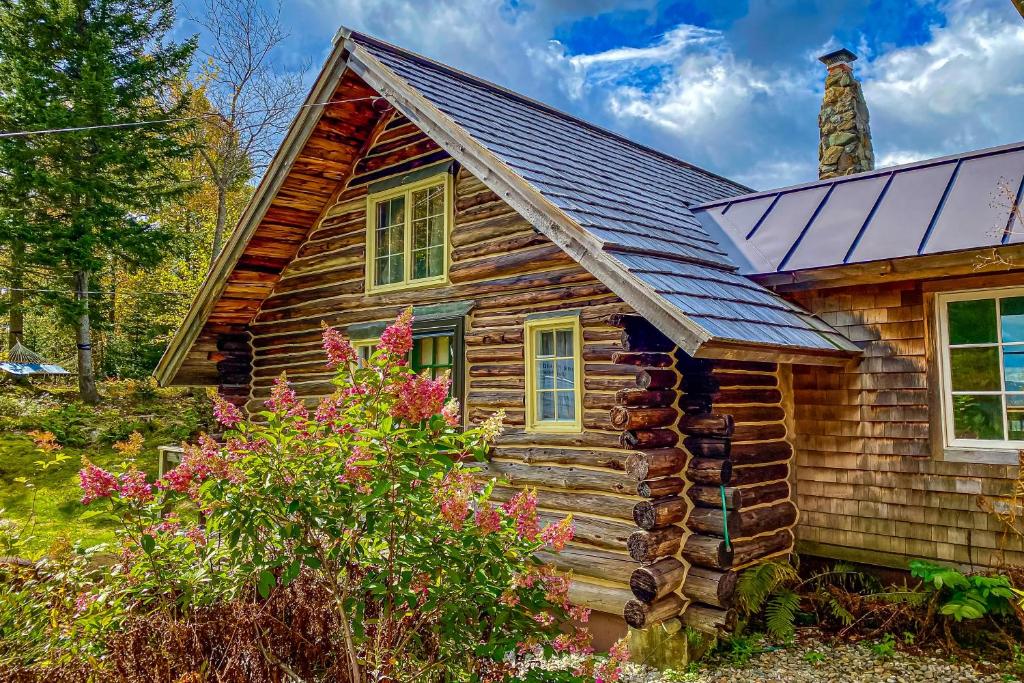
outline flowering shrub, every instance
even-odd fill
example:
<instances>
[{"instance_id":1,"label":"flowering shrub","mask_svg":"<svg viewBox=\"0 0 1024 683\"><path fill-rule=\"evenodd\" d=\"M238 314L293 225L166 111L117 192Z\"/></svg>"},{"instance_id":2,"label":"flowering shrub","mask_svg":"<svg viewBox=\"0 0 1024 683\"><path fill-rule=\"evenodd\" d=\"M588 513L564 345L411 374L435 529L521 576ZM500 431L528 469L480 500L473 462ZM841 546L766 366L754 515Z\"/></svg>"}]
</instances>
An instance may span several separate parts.
<instances>
[{"instance_id":1,"label":"flowering shrub","mask_svg":"<svg viewBox=\"0 0 1024 683\"><path fill-rule=\"evenodd\" d=\"M573 537L571 519L540 527L534 494L525 490L500 506L489 501L492 484L481 485L471 470L501 430L500 413L479 426L461 429L458 403L447 400L450 378L431 379L414 373L405 361L412 344L412 314L407 310L386 330L374 355L360 365L350 342L334 329L324 330L324 347L336 390L313 407L301 402L282 375L265 403L267 409L247 420L234 405L218 399L214 414L228 430L222 445L207 437L186 448L180 465L152 484L129 462L124 472L113 474L86 462L81 473L84 504L107 506L121 524L119 560L103 580L74 599L81 619L95 618L108 643L122 643L145 613L181 623L219 606L267 603L282 612L276 623L298 618L279 595L314 595L325 618L303 640L322 639L319 675L342 681L510 680L516 656L530 650L590 653L590 634L567 624L586 622L588 611L568 603L569 580L532 558L543 546L558 551ZM277 626L259 627L256 618L246 628L265 664L290 676L309 669L310 655L275 644ZM599 667L588 660L573 675L614 681L624 654L618 650ZM171 680L195 671L180 663ZM193 522L193 510L202 514L204 525Z\"/></svg>"}]
</instances>

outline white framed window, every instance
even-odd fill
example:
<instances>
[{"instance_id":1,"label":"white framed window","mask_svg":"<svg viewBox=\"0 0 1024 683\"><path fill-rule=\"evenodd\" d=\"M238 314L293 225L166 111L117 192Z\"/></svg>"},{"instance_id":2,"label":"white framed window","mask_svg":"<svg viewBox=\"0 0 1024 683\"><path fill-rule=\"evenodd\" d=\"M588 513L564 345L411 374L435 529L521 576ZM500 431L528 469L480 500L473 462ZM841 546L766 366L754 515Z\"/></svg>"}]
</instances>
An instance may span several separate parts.
<instances>
[{"instance_id":1,"label":"white framed window","mask_svg":"<svg viewBox=\"0 0 1024 683\"><path fill-rule=\"evenodd\" d=\"M1024 288L1001 289L940 293L936 295L939 336L938 342L942 380L943 420L945 445L950 448L980 450L1014 450L1024 448Z\"/></svg>"},{"instance_id":2,"label":"white framed window","mask_svg":"<svg viewBox=\"0 0 1024 683\"><path fill-rule=\"evenodd\" d=\"M452 220L452 185L450 173L444 173L428 178L371 194L367 198L367 230L366 287L368 292L390 291L447 282L449 255L448 237Z\"/></svg>"},{"instance_id":3,"label":"white framed window","mask_svg":"<svg viewBox=\"0 0 1024 683\"><path fill-rule=\"evenodd\" d=\"M578 316L559 317L527 320L525 324L525 346L527 385L527 430L539 432L582 432L582 355L580 322Z\"/></svg>"}]
</instances>

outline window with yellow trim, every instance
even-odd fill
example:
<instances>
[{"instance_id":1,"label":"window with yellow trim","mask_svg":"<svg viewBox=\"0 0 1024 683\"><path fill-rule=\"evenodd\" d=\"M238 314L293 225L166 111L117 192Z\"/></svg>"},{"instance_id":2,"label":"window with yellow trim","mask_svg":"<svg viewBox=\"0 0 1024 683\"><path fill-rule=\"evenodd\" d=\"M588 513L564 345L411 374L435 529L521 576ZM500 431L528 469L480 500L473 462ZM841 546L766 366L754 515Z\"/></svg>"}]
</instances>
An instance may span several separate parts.
<instances>
[{"instance_id":1,"label":"window with yellow trim","mask_svg":"<svg viewBox=\"0 0 1024 683\"><path fill-rule=\"evenodd\" d=\"M448 260L448 237L451 221L451 176L446 173L431 178L372 194L368 198L367 215L368 219L367 284L368 291L390 290L445 282L447 278Z\"/></svg>"},{"instance_id":2,"label":"window with yellow trim","mask_svg":"<svg viewBox=\"0 0 1024 683\"><path fill-rule=\"evenodd\" d=\"M577 432L582 430L581 334L578 316L528 320L525 326L527 387L527 428L536 431L554 431Z\"/></svg>"}]
</instances>

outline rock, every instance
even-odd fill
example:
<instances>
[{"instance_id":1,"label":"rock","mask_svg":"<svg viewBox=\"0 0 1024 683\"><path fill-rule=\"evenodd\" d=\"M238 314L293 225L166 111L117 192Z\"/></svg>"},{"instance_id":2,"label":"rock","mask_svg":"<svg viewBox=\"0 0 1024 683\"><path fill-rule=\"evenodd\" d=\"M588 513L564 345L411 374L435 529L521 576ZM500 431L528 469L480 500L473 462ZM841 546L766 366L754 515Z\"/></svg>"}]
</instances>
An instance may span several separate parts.
<instances>
[{"instance_id":1,"label":"rock","mask_svg":"<svg viewBox=\"0 0 1024 683\"><path fill-rule=\"evenodd\" d=\"M828 142L829 146L844 146L854 141L856 141L858 136L854 133L847 131L832 133L828 138Z\"/></svg>"},{"instance_id":2,"label":"rock","mask_svg":"<svg viewBox=\"0 0 1024 683\"><path fill-rule=\"evenodd\" d=\"M836 164L840 156L843 152L844 148L840 146L831 146L826 149L822 155L820 163L823 165L831 165Z\"/></svg>"}]
</instances>

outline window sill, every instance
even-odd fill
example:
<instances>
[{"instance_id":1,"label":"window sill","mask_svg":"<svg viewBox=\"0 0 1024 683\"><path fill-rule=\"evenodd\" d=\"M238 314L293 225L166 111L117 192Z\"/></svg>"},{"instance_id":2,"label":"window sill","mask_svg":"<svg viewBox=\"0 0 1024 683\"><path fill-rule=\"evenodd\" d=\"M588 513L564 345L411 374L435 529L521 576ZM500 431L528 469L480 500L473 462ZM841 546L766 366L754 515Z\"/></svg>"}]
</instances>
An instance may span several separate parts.
<instances>
[{"instance_id":1,"label":"window sill","mask_svg":"<svg viewBox=\"0 0 1024 683\"><path fill-rule=\"evenodd\" d=\"M1018 449L984 449L964 447L945 447L942 452L942 461L983 464L1004 465L1018 465L1020 456Z\"/></svg>"},{"instance_id":2,"label":"window sill","mask_svg":"<svg viewBox=\"0 0 1024 683\"><path fill-rule=\"evenodd\" d=\"M441 286L450 284L446 274L444 276L385 285L367 285L365 294L371 296L379 294L421 289L420 288Z\"/></svg>"}]
</instances>

